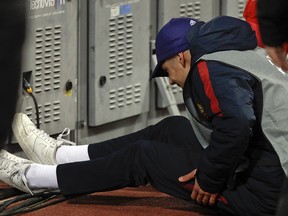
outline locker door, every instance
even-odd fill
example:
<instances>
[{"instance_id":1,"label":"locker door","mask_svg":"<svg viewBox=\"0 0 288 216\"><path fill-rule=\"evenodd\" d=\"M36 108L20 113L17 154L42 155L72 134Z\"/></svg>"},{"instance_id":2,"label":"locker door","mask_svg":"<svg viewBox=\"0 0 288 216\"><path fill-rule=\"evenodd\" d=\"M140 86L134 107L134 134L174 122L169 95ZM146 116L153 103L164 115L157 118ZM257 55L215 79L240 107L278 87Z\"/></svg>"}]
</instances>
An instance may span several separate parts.
<instances>
[{"instance_id":1,"label":"locker door","mask_svg":"<svg viewBox=\"0 0 288 216\"><path fill-rule=\"evenodd\" d=\"M77 29L78 1L68 1L62 0L48 1L31 0L27 2L28 6L27 19L27 33L23 51L22 75L30 82L38 103L41 128L50 134L61 133L64 127L75 128L75 123L77 118L76 91L77 67ZM18 110L27 114L33 122L36 122L35 107L31 97L21 91Z\"/></svg>"},{"instance_id":2,"label":"locker door","mask_svg":"<svg viewBox=\"0 0 288 216\"><path fill-rule=\"evenodd\" d=\"M149 14L150 10L150 1L144 0L125 1L117 0L90 0L89 3L89 98L89 126L96 126L137 115L148 111L149 107L148 99L149 95L149 56L150 18Z\"/></svg>"}]
</instances>

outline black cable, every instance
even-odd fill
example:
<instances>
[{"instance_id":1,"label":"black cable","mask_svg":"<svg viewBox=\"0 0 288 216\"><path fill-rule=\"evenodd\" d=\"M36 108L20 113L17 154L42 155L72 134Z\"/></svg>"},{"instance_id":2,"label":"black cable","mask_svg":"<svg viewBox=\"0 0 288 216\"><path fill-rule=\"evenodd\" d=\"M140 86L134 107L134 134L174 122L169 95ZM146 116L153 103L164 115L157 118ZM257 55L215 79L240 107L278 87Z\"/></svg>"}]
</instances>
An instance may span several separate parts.
<instances>
[{"instance_id":1,"label":"black cable","mask_svg":"<svg viewBox=\"0 0 288 216\"><path fill-rule=\"evenodd\" d=\"M1 189L0 192L0 200L9 199L7 198L15 197L17 195L23 194L23 192L15 188L3 188L5 189Z\"/></svg>"},{"instance_id":2,"label":"black cable","mask_svg":"<svg viewBox=\"0 0 288 216\"><path fill-rule=\"evenodd\" d=\"M23 200L31 198L34 195L28 194L23 194L25 195L21 195L17 196L14 198L4 201L0 204L1 208L0 206L0 212L1 212L10 205L14 203L16 203Z\"/></svg>"},{"instance_id":3,"label":"black cable","mask_svg":"<svg viewBox=\"0 0 288 216\"><path fill-rule=\"evenodd\" d=\"M51 197L46 199L41 202L36 203L30 207L30 206L22 208L22 209L17 210L13 212L12 213L15 214L21 214L30 212L38 210L42 208L43 208L56 204L60 203L69 199L70 198L66 198L61 195L56 195L58 196ZM7 212L2 213L4 214L0 213L0 216L9 215L11 215L11 213L12 212L7 213ZM50 201L51 200L53 201Z\"/></svg>"},{"instance_id":4,"label":"black cable","mask_svg":"<svg viewBox=\"0 0 288 216\"><path fill-rule=\"evenodd\" d=\"M0 216L9 215L13 215L30 212L46 207L52 205L62 202L71 198L64 197L60 192L56 192L50 191L52 192L41 192L33 195L29 194L25 194L17 196L8 200L3 201L0 205ZM10 209L9 206L13 206Z\"/></svg>"},{"instance_id":5,"label":"black cable","mask_svg":"<svg viewBox=\"0 0 288 216\"><path fill-rule=\"evenodd\" d=\"M18 214L18 210L19 212L22 208L29 207L29 206L39 202L42 201L43 198L41 197L31 197L33 198L29 198L21 202L21 204L17 205L14 206L0 213L1 216L4 215L11 215Z\"/></svg>"},{"instance_id":6,"label":"black cable","mask_svg":"<svg viewBox=\"0 0 288 216\"><path fill-rule=\"evenodd\" d=\"M29 82L23 77L23 87L26 92L32 97L34 104L36 112L36 125L39 130L40 128L40 122L39 111L38 104L36 98L33 93L33 90Z\"/></svg>"},{"instance_id":7,"label":"black cable","mask_svg":"<svg viewBox=\"0 0 288 216\"><path fill-rule=\"evenodd\" d=\"M28 194L24 194L24 195L13 198L14 199L4 201L0 206L4 204L1 209L0 212L0 216L8 216L21 214L30 212L56 204L63 202L73 198L78 197L79 196L72 196L68 197L64 196L59 192L42 192L44 193L33 194L35 195ZM18 205L16 204L21 201L24 201L19 204ZM8 208L11 204L12 208Z\"/></svg>"},{"instance_id":8,"label":"black cable","mask_svg":"<svg viewBox=\"0 0 288 216\"><path fill-rule=\"evenodd\" d=\"M33 93L30 93L31 98L32 97L34 104L36 112L36 121L37 121L36 125L38 129L40 129L40 125L39 112L38 104L36 99Z\"/></svg>"}]
</instances>

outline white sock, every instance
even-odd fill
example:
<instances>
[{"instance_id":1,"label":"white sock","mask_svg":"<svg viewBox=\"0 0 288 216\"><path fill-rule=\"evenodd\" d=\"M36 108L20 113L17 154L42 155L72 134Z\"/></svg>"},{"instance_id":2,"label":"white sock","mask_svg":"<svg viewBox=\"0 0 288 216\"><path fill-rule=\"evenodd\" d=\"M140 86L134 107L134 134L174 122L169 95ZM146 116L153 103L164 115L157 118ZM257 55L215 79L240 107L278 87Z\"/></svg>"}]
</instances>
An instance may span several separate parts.
<instances>
[{"instance_id":1,"label":"white sock","mask_svg":"<svg viewBox=\"0 0 288 216\"><path fill-rule=\"evenodd\" d=\"M47 189L45 188L52 189L58 189L58 184L56 170L57 165L49 165L35 164L31 164L27 170L25 175L28 182L28 185L30 189Z\"/></svg>"},{"instance_id":2,"label":"white sock","mask_svg":"<svg viewBox=\"0 0 288 216\"><path fill-rule=\"evenodd\" d=\"M63 145L59 147L56 152L56 159L59 164L61 164L73 162L85 161L90 160L88 153L88 145L84 145L70 146Z\"/></svg>"}]
</instances>

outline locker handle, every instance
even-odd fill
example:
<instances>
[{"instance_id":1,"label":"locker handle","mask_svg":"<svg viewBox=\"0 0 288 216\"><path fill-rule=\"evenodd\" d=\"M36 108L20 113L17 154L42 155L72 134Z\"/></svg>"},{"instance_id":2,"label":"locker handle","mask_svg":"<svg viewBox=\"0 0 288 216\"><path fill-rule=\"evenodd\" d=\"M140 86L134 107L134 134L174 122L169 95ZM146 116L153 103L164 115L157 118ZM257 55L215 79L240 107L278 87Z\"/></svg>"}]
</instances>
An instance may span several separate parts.
<instances>
[{"instance_id":1,"label":"locker handle","mask_svg":"<svg viewBox=\"0 0 288 216\"><path fill-rule=\"evenodd\" d=\"M99 80L99 83L101 87L105 85L107 80L106 76L101 76Z\"/></svg>"}]
</instances>

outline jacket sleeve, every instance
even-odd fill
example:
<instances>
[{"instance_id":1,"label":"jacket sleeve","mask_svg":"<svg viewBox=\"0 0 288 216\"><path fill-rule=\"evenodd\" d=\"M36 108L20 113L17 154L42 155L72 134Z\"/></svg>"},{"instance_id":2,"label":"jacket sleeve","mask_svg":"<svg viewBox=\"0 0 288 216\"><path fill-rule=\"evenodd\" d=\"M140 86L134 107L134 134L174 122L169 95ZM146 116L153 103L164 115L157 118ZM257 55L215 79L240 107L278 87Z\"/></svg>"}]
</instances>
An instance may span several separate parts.
<instances>
[{"instance_id":1,"label":"jacket sleeve","mask_svg":"<svg viewBox=\"0 0 288 216\"><path fill-rule=\"evenodd\" d=\"M211 67L212 71L207 70L206 78L200 78L204 87L195 88L199 91L204 90L198 94L203 94L202 101L209 116L212 129L209 146L205 149L198 166L197 173L197 180L201 188L205 191L212 193L220 192L226 185L229 178L234 171L243 155L246 151L252 134L252 128L255 123L256 119L253 108L253 98L254 96L250 81L251 77L244 72L237 73L238 69L226 67L217 69L217 63L213 63L216 64ZM204 76L202 72L198 71L200 76Z\"/></svg>"},{"instance_id":2,"label":"jacket sleeve","mask_svg":"<svg viewBox=\"0 0 288 216\"><path fill-rule=\"evenodd\" d=\"M288 28L287 24L288 16L288 0L276 0L278 1L270 0L257 0L257 14L260 30L261 36L264 44L270 46L281 46L284 42L288 41Z\"/></svg>"}]
</instances>

